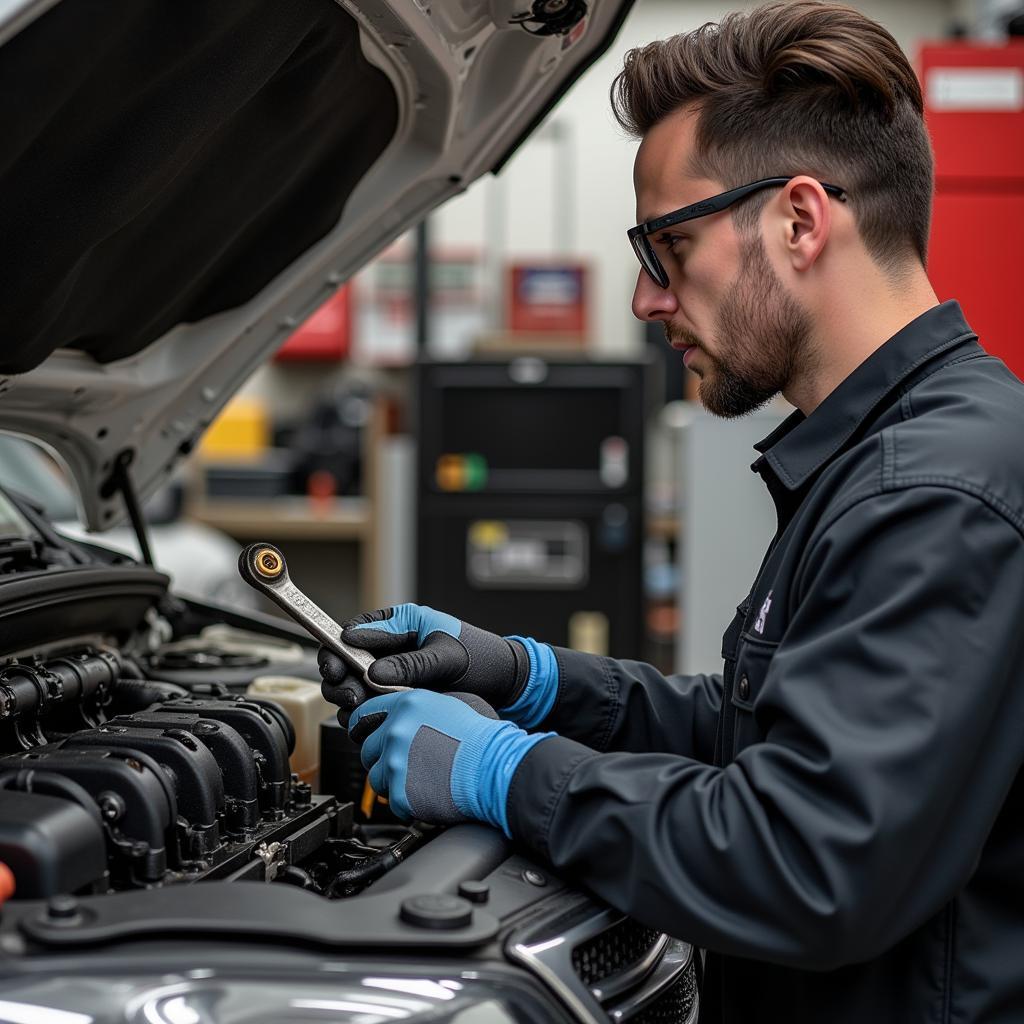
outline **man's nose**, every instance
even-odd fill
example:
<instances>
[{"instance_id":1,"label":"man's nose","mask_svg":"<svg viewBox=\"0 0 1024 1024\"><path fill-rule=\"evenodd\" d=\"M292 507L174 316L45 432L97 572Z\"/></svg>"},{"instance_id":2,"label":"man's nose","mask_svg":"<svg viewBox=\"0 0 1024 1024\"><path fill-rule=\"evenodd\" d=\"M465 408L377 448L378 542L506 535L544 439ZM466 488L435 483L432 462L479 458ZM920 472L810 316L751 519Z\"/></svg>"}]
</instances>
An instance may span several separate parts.
<instances>
[{"instance_id":1,"label":"man's nose","mask_svg":"<svg viewBox=\"0 0 1024 1024\"><path fill-rule=\"evenodd\" d=\"M660 287L642 268L638 274L631 306L634 316L641 321L658 320L669 320L678 311L678 302L670 289Z\"/></svg>"}]
</instances>

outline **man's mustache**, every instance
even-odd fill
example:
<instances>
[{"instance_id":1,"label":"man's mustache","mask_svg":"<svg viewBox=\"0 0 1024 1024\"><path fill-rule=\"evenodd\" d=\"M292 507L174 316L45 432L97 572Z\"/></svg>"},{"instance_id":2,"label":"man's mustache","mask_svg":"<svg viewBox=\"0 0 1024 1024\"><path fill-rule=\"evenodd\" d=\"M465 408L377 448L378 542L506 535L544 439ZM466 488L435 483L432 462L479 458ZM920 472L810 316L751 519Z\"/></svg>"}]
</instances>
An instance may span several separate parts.
<instances>
[{"instance_id":1,"label":"man's mustache","mask_svg":"<svg viewBox=\"0 0 1024 1024\"><path fill-rule=\"evenodd\" d=\"M697 347L703 350L703 344L700 338L685 328L672 325L668 323L663 323L663 327L667 343L671 345L676 344L680 344Z\"/></svg>"}]
</instances>

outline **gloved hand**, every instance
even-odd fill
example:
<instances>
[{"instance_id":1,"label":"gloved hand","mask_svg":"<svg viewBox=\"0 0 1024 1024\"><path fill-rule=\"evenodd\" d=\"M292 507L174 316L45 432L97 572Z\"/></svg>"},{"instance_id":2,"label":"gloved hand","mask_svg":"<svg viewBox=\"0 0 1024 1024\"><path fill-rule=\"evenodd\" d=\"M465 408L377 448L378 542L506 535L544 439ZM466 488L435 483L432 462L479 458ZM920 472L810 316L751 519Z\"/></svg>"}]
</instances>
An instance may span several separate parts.
<instances>
[{"instance_id":1,"label":"gloved hand","mask_svg":"<svg viewBox=\"0 0 1024 1024\"><path fill-rule=\"evenodd\" d=\"M551 710L557 693L558 667L551 647L523 637L503 638L426 606L406 604L360 615L344 624L341 637L347 643L367 650L378 658L369 671L369 678L378 685L423 688L446 692L457 690L475 694L500 712L501 716L526 728L536 726ZM366 689L336 654L323 647L318 655L325 699L341 707L340 720L366 697Z\"/></svg>"},{"instance_id":2,"label":"gloved hand","mask_svg":"<svg viewBox=\"0 0 1024 1024\"><path fill-rule=\"evenodd\" d=\"M510 722L495 719L493 710L474 694L445 695L422 690L374 696L351 713L348 735L362 746L360 757L374 791L388 796L391 809L401 818L445 825L473 819L491 825L508 834L507 803L509 787L519 763L533 746L555 733L527 733Z\"/></svg>"}]
</instances>

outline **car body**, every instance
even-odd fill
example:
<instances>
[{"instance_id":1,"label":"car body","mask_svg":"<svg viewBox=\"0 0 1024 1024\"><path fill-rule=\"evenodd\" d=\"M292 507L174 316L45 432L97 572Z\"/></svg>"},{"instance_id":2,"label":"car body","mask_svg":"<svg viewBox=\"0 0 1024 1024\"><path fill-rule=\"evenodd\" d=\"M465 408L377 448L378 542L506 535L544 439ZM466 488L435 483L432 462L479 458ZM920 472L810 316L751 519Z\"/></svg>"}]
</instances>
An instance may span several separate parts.
<instances>
[{"instance_id":1,"label":"car body","mask_svg":"<svg viewBox=\"0 0 1024 1024\"><path fill-rule=\"evenodd\" d=\"M338 772L315 789L291 770L296 726L279 704L247 693L252 680L269 672L315 675L315 643L296 626L234 605L181 596L158 569L55 529L35 503L0 489L0 862L0 1020L75 1024L119 1020L196 1024L229 1021L690 1021L697 1009L693 948L604 906L484 826L430 827L365 822ZM341 282L398 234L508 156L570 84L609 43L629 7L628 0L193 0L6 0L0 4L0 81L20 98L0 112L7 150L0 166L0 229L5 240L0 292L0 429L35 438L63 463L77 488L84 527L116 527L168 479L233 392ZM341 764L354 762L336 733Z\"/></svg>"}]
</instances>

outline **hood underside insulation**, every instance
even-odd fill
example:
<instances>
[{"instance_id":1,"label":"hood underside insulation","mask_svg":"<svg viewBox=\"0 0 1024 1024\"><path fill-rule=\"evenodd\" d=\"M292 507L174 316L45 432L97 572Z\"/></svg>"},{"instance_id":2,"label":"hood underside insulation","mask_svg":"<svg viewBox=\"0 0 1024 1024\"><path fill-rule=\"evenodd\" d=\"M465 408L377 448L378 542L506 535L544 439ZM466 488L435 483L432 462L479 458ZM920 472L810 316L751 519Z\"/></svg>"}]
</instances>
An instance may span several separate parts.
<instances>
[{"instance_id":1,"label":"hood underside insulation","mask_svg":"<svg viewBox=\"0 0 1024 1024\"><path fill-rule=\"evenodd\" d=\"M0 49L0 139L0 374L26 373L59 347L82 349L104 363L135 354L173 328L243 304L334 227L353 188L390 142L398 122L398 103L391 82L361 52L356 22L332 0L64 0Z\"/></svg>"}]
</instances>

